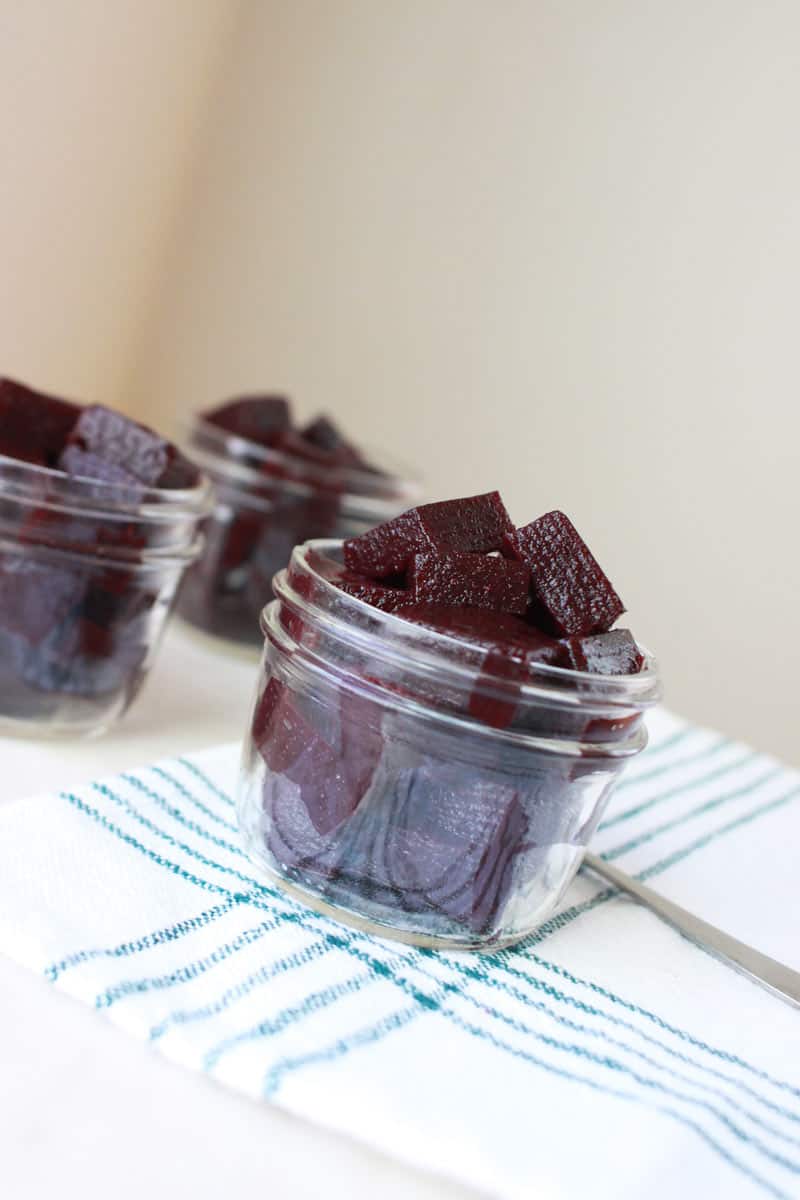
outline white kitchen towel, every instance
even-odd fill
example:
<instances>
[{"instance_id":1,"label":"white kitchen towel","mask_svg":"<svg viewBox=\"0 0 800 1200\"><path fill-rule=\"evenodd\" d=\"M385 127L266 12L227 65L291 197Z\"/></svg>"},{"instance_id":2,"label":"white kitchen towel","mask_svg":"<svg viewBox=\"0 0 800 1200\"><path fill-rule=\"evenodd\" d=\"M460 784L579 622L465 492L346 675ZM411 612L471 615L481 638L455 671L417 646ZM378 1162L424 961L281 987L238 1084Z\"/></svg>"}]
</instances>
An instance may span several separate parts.
<instances>
[{"instance_id":1,"label":"white kitchen towel","mask_svg":"<svg viewBox=\"0 0 800 1200\"><path fill-rule=\"evenodd\" d=\"M456 1177L493 1196L625 1198L800 1196L800 1015L586 874L576 878L559 913L519 947L482 955L417 950L350 930L284 897L264 882L239 846L233 805L239 748L227 745L61 793L0 808L0 947L175 1061L428 1169ZM690 909L800 969L800 775L741 745L657 711L651 719L651 746L626 772L595 840L595 848Z\"/></svg>"}]
</instances>

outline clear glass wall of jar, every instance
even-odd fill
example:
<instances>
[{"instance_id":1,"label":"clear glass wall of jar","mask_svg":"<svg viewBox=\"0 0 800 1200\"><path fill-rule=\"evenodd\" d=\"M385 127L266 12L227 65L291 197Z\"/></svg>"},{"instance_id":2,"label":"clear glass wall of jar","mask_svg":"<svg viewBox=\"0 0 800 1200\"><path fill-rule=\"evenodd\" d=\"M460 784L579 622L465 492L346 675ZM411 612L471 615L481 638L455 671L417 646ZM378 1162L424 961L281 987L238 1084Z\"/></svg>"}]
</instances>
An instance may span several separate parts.
<instances>
[{"instance_id":1,"label":"clear glass wall of jar","mask_svg":"<svg viewBox=\"0 0 800 1200\"><path fill-rule=\"evenodd\" d=\"M202 631L239 642L260 645L262 638L258 622L263 605L272 597L272 577L288 563L293 547L315 537L354 537L410 507L420 492L417 484L396 474L365 468L330 468L278 449L268 449L229 433L197 416L188 435L188 453L208 474L215 484L216 504L204 527L206 541L203 555L186 575L178 600L179 615Z\"/></svg>"},{"instance_id":2,"label":"clear glass wall of jar","mask_svg":"<svg viewBox=\"0 0 800 1200\"><path fill-rule=\"evenodd\" d=\"M11 735L81 735L101 733L129 708L153 662L181 577L203 547L199 527L211 508L211 486L204 476L192 489L156 489L72 477L62 472L0 456L0 730Z\"/></svg>"},{"instance_id":3,"label":"clear glass wall of jar","mask_svg":"<svg viewBox=\"0 0 800 1200\"><path fill-rule=\"evenodd\" d=\"M522 679L497 674L485 650L377 610L335 588L315 565L315 555L340 556L340 543L318 541L294 550L290 566L274 580L276 599L263 612L264 651L258 695L246 741L238 809L240 826L249 852L272 880L313 906L363 928L422 945L476 948L505 945L525 936L551 914L572 879L622 768L647 742L642 713L660 697L659 673L651 655L637 676L599 676L538 664Z\"/></svg>"}]
</instances>

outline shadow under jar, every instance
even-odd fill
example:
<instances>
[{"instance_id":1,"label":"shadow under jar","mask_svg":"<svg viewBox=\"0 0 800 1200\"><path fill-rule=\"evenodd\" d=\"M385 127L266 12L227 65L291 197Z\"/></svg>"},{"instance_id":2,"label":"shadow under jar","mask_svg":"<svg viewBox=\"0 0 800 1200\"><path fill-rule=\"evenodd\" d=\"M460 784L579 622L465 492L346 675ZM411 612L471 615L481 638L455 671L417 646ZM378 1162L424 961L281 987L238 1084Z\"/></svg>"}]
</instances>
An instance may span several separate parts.
<instances>
[{"instance_id":1,"label":"shadow under jar","mask_svg":"<svg viewBox=\"0 0 800 1200\"><path fill-rule=\"evenodd\" d=\"M661 697L656 661L647 653L639 675L598 676L540 664L527 668L525 679L496 674L486 650L379 611L333 586L318 567L319 555L341 561L341 543L315 542L295 549L290 565L274 582L276 598L263 612L264 650L258 694L244 752L237 816L249 852L271 879L312 906L356 926L416 944L464 949L507 945L527 935L552 913L573 877L624 764L647 744L643 712Z\"/></svg>"},{"instance_id":2,"label":"shadow under jar","mask_svg":"<svg viewBox=\"0 0 800 1200\"><path fill-rule=\"evenodd\" d=\"M246 644L261 645L259 619L263 607L272 597L272 578L288 562L294 546L316 537L346 538L356 536L402 512L420 491L415 482L365 466L360 468L323 466L281 449L270 449L230 433L197 416L191 427L187 452L209 475L215 486L216 504L204 526L205 544L203 555L187 574L177 602L179 615L204 632Z\"/></svg>"},{"instance_id":3,"label":"shadow under jar","mask_svg":"<svg viewBox=\"0 0 800 1200\"><path fill-rule=\"evenodd\" d=\"M60 471L0 456L0 732L15 735L84 735L101 733L128 709L151 666L181 578L202 547L199 525L210 510L212 488L204 477L189 489L154 488L73 477Z\"/></svg>"}]
</instances>

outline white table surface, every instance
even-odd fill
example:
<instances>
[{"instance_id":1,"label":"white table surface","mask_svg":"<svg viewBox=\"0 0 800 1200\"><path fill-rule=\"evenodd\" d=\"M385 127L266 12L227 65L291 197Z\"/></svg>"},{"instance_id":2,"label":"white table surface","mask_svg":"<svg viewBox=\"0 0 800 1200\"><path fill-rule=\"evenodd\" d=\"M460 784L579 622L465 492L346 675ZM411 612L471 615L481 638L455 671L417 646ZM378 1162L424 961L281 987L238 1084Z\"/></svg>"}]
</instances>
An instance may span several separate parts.
<instances>
[{"instance_id":1,"label":"white table surface","mask_svg":"<svg viewBox=\"0 0 800 1200\"><path fill-rule=\"evenodd\" d=\"M259 1197L338 1198L469 1197L468 1190L410 1169L359 1144L228 1092L204 1077L175 1066L33 974L0 955L0 1193L16 1200L62 1195L119 1200L192 1196L194 1200ZM144 691L124 721L105 738L76 744L0 739L3 785L0 803L96 778L164 757L240 738L251 700L258 657L228 652L174 624Z\"/></svg>"}]
</instances>

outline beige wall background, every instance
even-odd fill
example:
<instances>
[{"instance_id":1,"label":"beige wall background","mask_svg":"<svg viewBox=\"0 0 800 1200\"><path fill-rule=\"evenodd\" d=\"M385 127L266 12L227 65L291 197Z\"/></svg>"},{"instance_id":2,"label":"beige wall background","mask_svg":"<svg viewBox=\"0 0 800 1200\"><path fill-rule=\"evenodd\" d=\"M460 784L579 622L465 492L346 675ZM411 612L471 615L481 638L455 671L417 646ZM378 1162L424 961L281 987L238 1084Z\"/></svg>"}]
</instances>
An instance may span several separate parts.
<instances>
[{"instance_id":1,"label":"beige wall background","mask_svg":"<svg viewBox=\"0 0 800 1200\"><path fill-rule=\"evenodd\" d=\"M286 387L303 415L326 408L366 442L385 446L424 473L432 495L447 496L499 486L520 523L556 505L570 513L623 593L634 629L661 655L671 706L800 763L798 731L798 369L800 10L794 0L671 0L279 0L158 6L173 34L154 38L153 5L79 5L94 34L100 22L116 52L111 68L101 49L88 55L70 3L48 27L48 57L75 53L80 79L62 61L46 119L37 116L15 143L17 200L0 202L5 237L15 241L0 316L5 364L43 382L122 402L161 426L242 387ZM65 155L56 180L69 198L67 227L51 192L28 207L30 177L51 183L47 159L66 134L92 147L88 166ZM14 312L17 278L25 301Z\"/></svg>"},{"instance_id":2,"label":"beige wall background","mask_svg":"<svg viewBox=\"0 0 800 1200\"><path fill-rule=\"evenodd\" d=\"M199 153L209 89L230 51L237 10L225 0L0 0L0 248L0 373L21 376L42 387L89 399L124 396L136 360L142 328L158 287L177 206L183 205L188 171Z\"/></svg>"}]
</instances>

